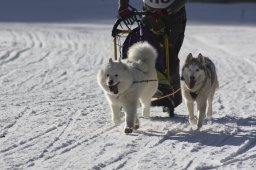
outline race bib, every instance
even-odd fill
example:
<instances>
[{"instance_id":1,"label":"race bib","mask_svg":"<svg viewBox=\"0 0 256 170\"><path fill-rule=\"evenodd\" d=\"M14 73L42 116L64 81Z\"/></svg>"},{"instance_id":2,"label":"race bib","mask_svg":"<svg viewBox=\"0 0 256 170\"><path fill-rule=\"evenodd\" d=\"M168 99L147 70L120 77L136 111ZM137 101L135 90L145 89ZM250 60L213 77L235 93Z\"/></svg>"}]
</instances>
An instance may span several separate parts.
<instances>
[{"instance_id":1,"label":"race bib","mask_svg":"<svg viewBox=\"0 0 256 170\"><path fill-rule=\"evenodd\" d=\"M150 7L153 8L157 8L159 9L166 8L174 2L176 0L143 0L143 4L144 3Z\"/></svg>"}]
</instances>

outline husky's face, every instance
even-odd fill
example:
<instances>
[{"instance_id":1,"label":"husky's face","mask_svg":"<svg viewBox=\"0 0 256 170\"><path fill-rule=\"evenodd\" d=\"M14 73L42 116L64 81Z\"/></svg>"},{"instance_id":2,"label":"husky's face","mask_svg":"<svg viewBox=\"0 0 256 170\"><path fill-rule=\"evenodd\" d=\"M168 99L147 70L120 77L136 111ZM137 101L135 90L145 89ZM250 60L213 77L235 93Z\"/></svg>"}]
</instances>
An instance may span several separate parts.
<instances>
[{"instance_id":1,"label":"husky's face","mask_svg":"<svg viewBox=\"0 0 256 170\"><path fill-rule=\"evenodd\" d=\"M185 63L185 64L182 69L182 75L186 84L189 89L195 89L205 78L204 60L203 56L200 53L197 58L193 58L192 54L190 53L187 57Z\"/></svg>"},{"instance_id":2,"label":"husky's face","mask_svg":"<svg viewBox=\"0 0 256 170\"><path fill-rule=\"evenodd\" d=\"M110 59L108 64L106 65L99 71L98 76L97 75L99 85L103 88L104 91L110 94L114 94L116 95L123 92L130 86L132 82L131 77L129 73L129 71L126 65L120 61L118 62L113 62L112 59Z\"/></svg>"}]
</instances>

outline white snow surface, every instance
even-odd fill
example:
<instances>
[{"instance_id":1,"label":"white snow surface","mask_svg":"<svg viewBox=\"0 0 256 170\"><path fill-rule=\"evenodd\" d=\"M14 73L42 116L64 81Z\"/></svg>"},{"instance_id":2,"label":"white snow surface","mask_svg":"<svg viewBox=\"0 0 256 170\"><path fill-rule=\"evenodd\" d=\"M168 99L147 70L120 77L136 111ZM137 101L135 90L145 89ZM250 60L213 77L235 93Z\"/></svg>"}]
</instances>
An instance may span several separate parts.
<instances>
[{"instance_id":1,"label":"white snow surface","mask_svg":"<svg viewBox=\"0 0 256 170\"><path fill-rule=\"evenodd\" d=\"M0 15L0 155L0 169L100 169L151 169L155 170L164 169L244 169L249 170L256 169L256 31L255 18L256 4L213 5L209 4L188 4L188 22L186 30L184 43L179 56L182 65L188 52L197 55L199 52L211 58L216 65L220 84L220 88L215 95L213 107L214 112L212 121L205 121L203 127L200 131L196 131L188 124L188 114L183 102L175 111L176 115L172 120L160 107L152 107L150 119L140 118L141 128L130 135L125 135L123 131L124 123L116 127L111 120L111 112L103 94L96 81L96 74L102 64L107 62L109 58L113 56L113 40L111 33L117 9L117 2L99 0L91 1L46 0L42 1L28 0L21 1L15 0L5 1L1 0Z\"/></svg>"}]
</instances>

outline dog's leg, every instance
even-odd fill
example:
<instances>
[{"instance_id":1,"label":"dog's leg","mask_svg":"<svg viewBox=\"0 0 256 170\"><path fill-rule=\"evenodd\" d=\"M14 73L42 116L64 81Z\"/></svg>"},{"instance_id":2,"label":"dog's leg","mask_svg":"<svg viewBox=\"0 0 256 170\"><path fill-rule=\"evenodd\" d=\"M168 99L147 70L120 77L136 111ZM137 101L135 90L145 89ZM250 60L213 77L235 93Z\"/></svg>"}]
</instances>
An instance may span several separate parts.
<instances>
[{"instance_id":1,"label":"dog's leg","mask_svg":"<svg viewBox=\"0 0 256 170\"><path fill-rule=\"evenodd\" d=\"M208 98L207 103L207 118L210 119L212 118L212 99L210 98Z\"/></svg>"},{"instance_id":2,"label":"dog's leg","mask_svg":"<svg viewBox=\"0 0 256 170\"><path fill-rule=\"evenodd\" d=\"M125 113L125 117L126 123L124 131L126 133L132 133L134 126L137 114L137 102L135 101L131 102L127 102L124 106Z\"/></svg>"},{"instance_id":3,"label":"dog's leg","mask_svg":"<svg viewBox=\"0 0 256 170\"><path fill-rule=\"evenodd\" d=\"M194 102L193 101L189 101L185 100L185 103L187 107L189 114L189 122L191 125L195 125L197 123L196 119L194 115Z\"/></svg>"},{"instance_id":4,"label":"dog's leg","mask_svg":"<svg viewBox=\"0 0 256 170\"><path fill-rule=\"evenodd\" d=\"M115 105L111 104L112 116L112 121L116 124L114 125L119 125L121 122L120 113L121 107L119 105Z\"/></svg>"},{"instance_id":5,"label":"dog's leg","mask_svg":"<svg viewBox=\"0 0 256 170\"><path fill-rule=\"evenodd\" d=\"M205 116L206 108L206 100L199 100L201 101L197 101L198 113L198 117L197 128L198 130L202 127Z\"/></svg>"},{"instance_id":6,"label":"dog's leg","mask_svg":"<svg viewBox=\"0 0 256 170\"><path fill-rule=\"evenodd\" d=\"M207 114L206 115L208 119L211 119L212 117L212 103L214 95L214 91L212 91L209 95L209 96L207 100Z\"/></svg>"},{"instance_id":7,"label":"dog's leg","mask_svg":"<svg viewBox=\"0 0 256 170\"><path fill-rule=\"evenodd\" d=\"M142 116L145 118L149 118L150 116L150 109L152 96L154 95L157 90L158 84L158 82L151 82L151 83L147 85L147 87L144 91L142 95L141 94L140 102L142 106Z\"/></svg>"},{"instance_id":8,"label":"dog's leg","mask_svg":"<svg viewBox=\"0 0 256 170\"><path fill-rule=\"evenodd\" d=\"M151 103L150 99L147 99L143 98L145 99L141 99L142 111L142 116L145 118L149 118L150 116L150 101Z\"/></svg>"},{"instance_id":9,"label":"dog's leg","mask_svg":"<svg viewBox=\"0 0 256 170\"><path fill-rule=\"evenodd\" d=\"M139 129L140 126L138 116L136 113L136 118L134 126L134 129Z\"/></svg>"}]
</instances>

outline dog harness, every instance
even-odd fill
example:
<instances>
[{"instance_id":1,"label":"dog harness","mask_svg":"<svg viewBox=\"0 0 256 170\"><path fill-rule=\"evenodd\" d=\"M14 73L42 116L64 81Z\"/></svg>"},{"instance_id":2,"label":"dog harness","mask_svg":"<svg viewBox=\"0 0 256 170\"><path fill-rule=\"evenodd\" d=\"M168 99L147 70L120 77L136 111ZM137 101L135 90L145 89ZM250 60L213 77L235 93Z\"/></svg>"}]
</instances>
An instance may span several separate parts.
<instances>
[{"instance_id":1,"label":"dog harness","mask_svg":"<svg viewBox=\"0 0 256 170\"><path fill-rule=\"evenodd\" d=\"M190 91L190 94L193 99L196 100L198 94L197 94L194 92Z\"/></svg>"},{"instance_id":2,"label":"dog harness","mask_svg":"<svg viewBox=\"0 0 256 170\"><path fill-rule=\"evenodd\" d=\"M154 81L159 81L157 80L143 80L139 81L133 81L133 84L140 83L146 83Z\"/></svg>"}]
</instances>

